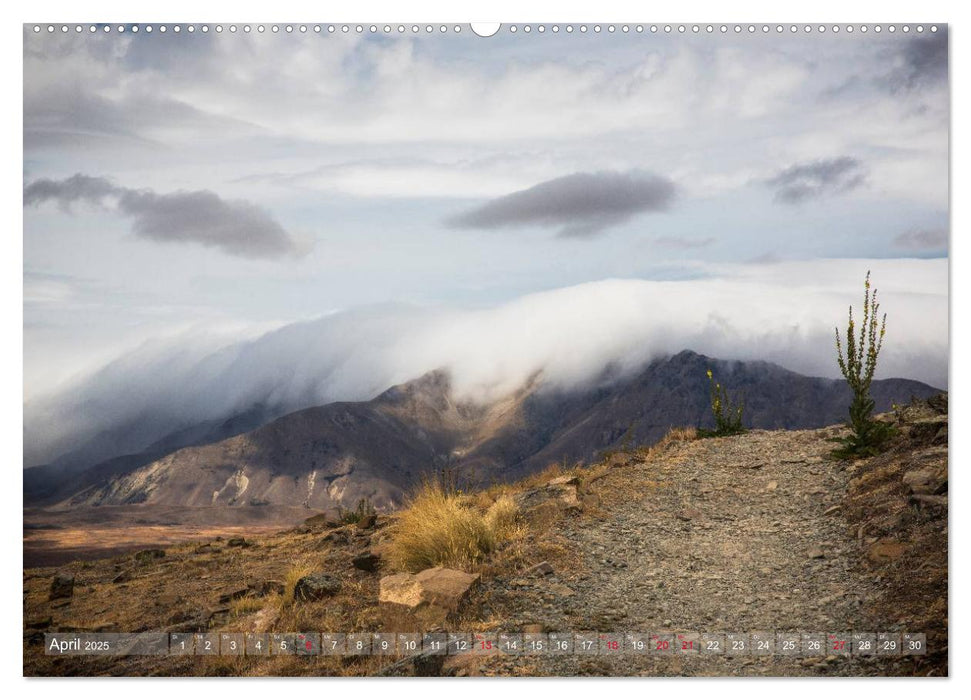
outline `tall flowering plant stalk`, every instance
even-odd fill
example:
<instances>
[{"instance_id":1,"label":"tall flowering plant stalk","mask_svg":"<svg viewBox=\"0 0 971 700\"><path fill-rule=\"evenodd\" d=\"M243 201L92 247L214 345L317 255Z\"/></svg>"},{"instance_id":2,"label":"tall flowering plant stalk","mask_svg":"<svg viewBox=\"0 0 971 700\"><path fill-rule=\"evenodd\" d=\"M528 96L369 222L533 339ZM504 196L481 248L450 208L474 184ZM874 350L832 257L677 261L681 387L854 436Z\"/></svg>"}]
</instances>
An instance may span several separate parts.
<instances>
[{"instance_id":1,"label":"tall flowering plant stalk","mask_svg":"<svg viewBox=\"0 0 971 700\"><path fill-rule=\"evenodd\" d=\"M853 395L849 410L848 426L851 430L851 436L839 440L843 446L835 451L834 455L840 458L853 458L869 456L877 453L893 432L892 426L872 419L872 415L875 405L870 393L870 388L885 334L886 314L880 317L876 288L871 291L870 272L868 271L865 280L865 291L862 322L858 330L854 318L852 304L849 308L847 329L845 335L845 349L838 327L835 334L838 365Z\"/></svg>"},{"instance_id":2,"label":"tall flowering plant stalk","mask_svg":"<svg viewBox=\"0 0 971 700\"><path fill-rule=\"evenodd\" d=\"M711 369L706 372L710 385L710 404L715 423L715 430L711 431L701 429L697 432L703 437L714 437L740 434L745 432L742 422L744 409L744 403L740 400L733 403L724 387L714 379Z\"/></svg>"}]
</instances>

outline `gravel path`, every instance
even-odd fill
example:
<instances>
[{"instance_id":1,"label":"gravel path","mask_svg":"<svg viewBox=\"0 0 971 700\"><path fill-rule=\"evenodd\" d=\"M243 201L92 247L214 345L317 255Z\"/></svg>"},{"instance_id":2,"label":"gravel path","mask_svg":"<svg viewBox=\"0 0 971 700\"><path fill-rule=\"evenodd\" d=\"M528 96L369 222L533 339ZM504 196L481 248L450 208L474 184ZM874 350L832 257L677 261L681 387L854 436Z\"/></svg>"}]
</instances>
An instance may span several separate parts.
<instances>
[{"instance_id":1,"label":"gravel path","mask_svg":"<svg viewBox=\"0 0 971 700\"><path fill-rule=\"evenodd\" d=\"M759 630L817 632L896 631L896 622L867 619L863 603L876 583L860 563L864 551L842 516L840 507L849 477L846 464L823 459L833 445L824 438L832 431L754 431L742 437L700 440L675 446L659 458L619 465L587 487L600 498L599 516L572 518L557 538L580 555L580 566L546 575L491 581L488 596L489 611L523 625L539 625L545 630L748 632ZM694 656L567 656L502 658L485 662L482 673L630 675L788 675L892 673L897 659L827 656L817 658Z\"/></svg>"}]
</instances>

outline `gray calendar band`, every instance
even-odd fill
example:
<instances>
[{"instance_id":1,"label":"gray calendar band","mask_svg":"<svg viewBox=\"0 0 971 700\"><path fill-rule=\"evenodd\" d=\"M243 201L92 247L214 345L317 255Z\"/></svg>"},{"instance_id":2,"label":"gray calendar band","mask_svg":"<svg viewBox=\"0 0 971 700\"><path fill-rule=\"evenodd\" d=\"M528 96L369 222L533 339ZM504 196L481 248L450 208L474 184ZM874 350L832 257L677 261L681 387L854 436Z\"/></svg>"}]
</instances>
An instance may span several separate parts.
<instances>
[{"instance_id":1,"label":"gray calendar band","mask_svg":"<svg viewBox=\"0 0 971 700\"><path fill-rule=\"evenodd\" d=\"M488 654L525 655L601 655L691 656L695 655L816 657L833 655L876 656L923 655L927 653L926 635L922 633L876 632L837 633L786 631L719 632L603 632L582 631L541 633L494 632L402 633L220 633L45 633L45 654L49 656L140 656L186 655L199 656L382 656Z\"/></svg>"}]
</instances>

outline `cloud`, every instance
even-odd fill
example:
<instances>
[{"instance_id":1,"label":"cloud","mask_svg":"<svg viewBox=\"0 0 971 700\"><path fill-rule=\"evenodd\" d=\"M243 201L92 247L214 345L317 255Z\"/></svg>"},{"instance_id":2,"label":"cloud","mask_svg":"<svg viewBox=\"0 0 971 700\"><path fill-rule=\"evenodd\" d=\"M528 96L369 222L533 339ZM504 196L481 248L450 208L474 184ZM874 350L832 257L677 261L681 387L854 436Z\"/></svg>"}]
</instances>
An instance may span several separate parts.
<instances>
[{"instance_id":1,"label":"cloud","mask_svg":"<svg viewBox=\"0 0 971 700\"><path fill-rule=\"evenodd\" d=\"M638 171L616 172L601 171L592 173L577 173L545 181L530 188L500 197L448 220L447 224L456 228L492 229L532 225L560 228L557 236L571 238L593 237L602 233L608 228L624 223L637 214L667 210L675 198L676 188L673 182L666 178Z\"/></svg>"},{"instance_id":2,"label":"cloud","mask_svg":"<svg viewBox=\"0 0 971 700\"><path fill-rule=\"evenodd\" d=\"M914 251L947 250L948 246L948 232L943 229L933 229L931 230L913 230L902 233L894 238L894 245L899 248Z\"/></svg>"},{"instance_id":3,"label":"cloud","mask_svg":"<svg viewBox=\"0 0 971 700\"><path fill-rule=\"evenodd\" d=\"M947 259L912 260L828 260L704 268L707 277L688 281L604 280L527 295L490 308L425 308L400 305L350 310L307 322L289 324L254 338L195 332L149 342L57 393L25 402L25 458L30 463L42 462L95 436L120 435L134 442L120 446L131 452L185 425L224 418L258 403L283 412L334 401L368 399L388 387L442 366L451 370L456 391L463 397L488 401L518 387L539 370L548 386L567 388L595 380L608 363L634 371L652 358L689 348L718 358L771 360L805 374L838 377L831 344L834 325L844 320L848 303L858 304L864 272L871 268L888 318L887 340L878 367L879 377L908 377L946 386L948 361Z\"/></svg>"},{"instance_id":4,"label":"cloud","mask_svg":"<svg viewBox=\"0 0 971 700\"><path fill-rule=\"evenodd\" d=\"M716 241L716 237L693 238L681 236L659 236L653 239L653 243L657 246L665 248L684 250L698 249L710 246Z\"/></svg>"},{"instance_id":5,"label":"cloud","mask_svg":"<svg viewBox=\"0 0 971 700\"><path fill-rule=\"evenodd\" d=\"M78 173L64 180L38 179L24 188L23 201L26 206L36 206L49 201L56 202L63 210L70 210L71 205L81 202L104 206L111 202L119 213L132 219L132 232L138 237L159 242L189 242L219 249L231 255L247 258L275 258L300 255L305 251L271 215L260 207L244 200L225 200L209 190L183 191L161 194L148 189L137 190L118 186L106 179Z\"/></svg>"},{"instance_id":6,"label":"cloud","mask_svg":"<svg viewBox=\"0 0 971 700\"><path fill-rule=\"evenodd\" d=\"M897 93L917 90L947 82L948 76L948 33L945 27L935 33L912 38L906 42L892 60L894 67L882 80L883 85L892 93Z\"/></svg>"},{"instance_id":7,"label":"cloud","mask_svg":"<svg viewBox=\"0 0 971 700\"><path fill-rule=\"evenodd\" d=\"M845 193L859 187L866 180L866 173L862 163L858 159L844 156L794 164L765 181L766 185L775 190L775 200L789 204L797 204L808 200L830 195Z\"/></svg>"}]
</instances>

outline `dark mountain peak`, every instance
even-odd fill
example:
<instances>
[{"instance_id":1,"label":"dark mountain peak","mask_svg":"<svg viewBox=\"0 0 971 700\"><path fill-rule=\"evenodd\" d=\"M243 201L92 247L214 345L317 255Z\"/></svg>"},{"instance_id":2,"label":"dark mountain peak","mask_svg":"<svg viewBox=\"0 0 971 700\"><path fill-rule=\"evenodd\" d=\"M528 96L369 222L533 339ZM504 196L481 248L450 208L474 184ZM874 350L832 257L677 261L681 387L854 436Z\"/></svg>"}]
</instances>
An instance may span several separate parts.
<instances>
[{"instance_id":1,"label":"dark mountain peak","mask_svg":"<svg viewBox=\"0 0 971 700\"><path fill-rule=\"evenodd\" d=\"M447 406L451 392L451 376L447 370L441 368L429 372L416 379L400 384L394 385L375 398L376 403L392 406L400 406L408 404L426 405L443 409Z\"/></svg>"}]
</instances>

